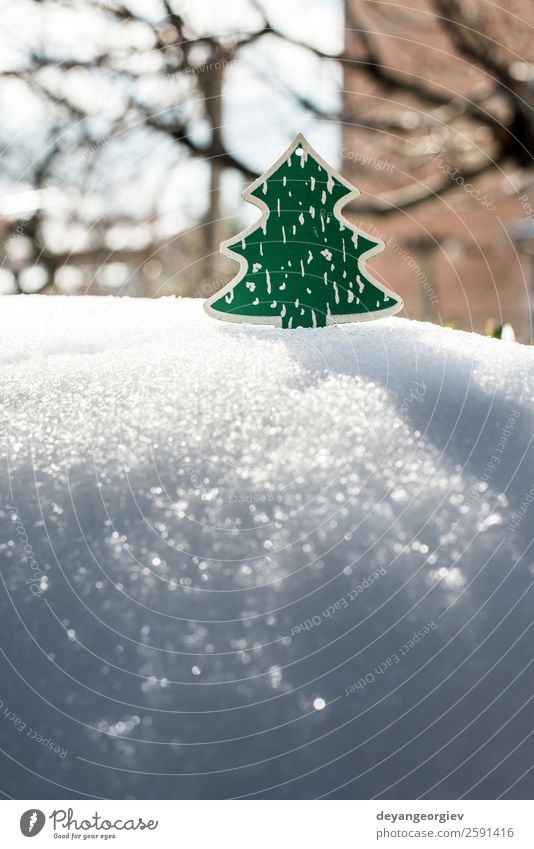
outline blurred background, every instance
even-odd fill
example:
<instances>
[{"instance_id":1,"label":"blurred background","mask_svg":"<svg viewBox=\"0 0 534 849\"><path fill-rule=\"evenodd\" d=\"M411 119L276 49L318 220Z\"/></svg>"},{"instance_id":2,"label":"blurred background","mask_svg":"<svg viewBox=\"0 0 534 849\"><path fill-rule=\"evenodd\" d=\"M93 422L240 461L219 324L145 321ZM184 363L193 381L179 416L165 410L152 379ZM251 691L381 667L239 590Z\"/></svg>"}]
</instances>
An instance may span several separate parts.
<instances>
[{"instance_id":1,"label":"blurred background","mask_svg":"<svg viewBox=\"0 0 534 849\"><path fill-rule=\"evenodd\" d=\"M373 274L403 296L407 316L498 335L509 324L519 339L532 340L531 302L534 296L534 52L532 0L410 0L402 4L377 0L129 0L12 1L1 2L0 129L0 294L18 293L209 297L235 274L236 265L218 254L219 243L259 216L240 196L242 189L277 159L299 130L305 134L316 150L364 193L345 213L356 225L387 242L387 251L372 261Z\"/></svg>"}]
</instances>

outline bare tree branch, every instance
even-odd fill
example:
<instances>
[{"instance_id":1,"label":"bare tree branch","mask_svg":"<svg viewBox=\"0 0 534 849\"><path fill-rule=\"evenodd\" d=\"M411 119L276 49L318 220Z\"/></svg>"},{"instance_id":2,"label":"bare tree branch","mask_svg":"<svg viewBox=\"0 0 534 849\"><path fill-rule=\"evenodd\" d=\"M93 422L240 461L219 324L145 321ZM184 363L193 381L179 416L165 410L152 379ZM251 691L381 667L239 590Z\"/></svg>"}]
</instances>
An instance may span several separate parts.
<instances>
[{"instance_id":1,"label":"bare tree branch","mask_svg":"<svg viewBox=\"0 0 534 849\"><path fill-rule=\"evenodd\" d=\"M360 215L372 215L387 216L415 207L451 192L459 188L459 184L455 179L448 177L438 181L432 181L431 185L417 183L388 194L383 195L379 204L349 206L347 210ZM460 176L464 184L474 180L494 169L497 165L501 164L502 160L497 161L489 160L478 167L462 171Z\"/></svg>"}]
</instances>

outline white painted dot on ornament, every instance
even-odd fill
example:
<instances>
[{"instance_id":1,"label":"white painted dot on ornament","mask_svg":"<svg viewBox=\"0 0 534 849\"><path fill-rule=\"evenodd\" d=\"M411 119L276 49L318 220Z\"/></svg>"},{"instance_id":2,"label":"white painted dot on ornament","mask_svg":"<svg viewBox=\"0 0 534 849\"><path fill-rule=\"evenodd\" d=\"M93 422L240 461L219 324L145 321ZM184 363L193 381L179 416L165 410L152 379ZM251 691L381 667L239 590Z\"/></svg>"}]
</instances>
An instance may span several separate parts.
<instances>
[{"instance_id":1,"label":"white painted dot on ornament","mask_svg":"<svg viewBox=\"0 0 534 849\"><path fill-rule=\"evenodd\" d=\"M304 151L303 150L301 147L299 147L295 150L295 154L300 157L301 156L302 156Z\"/></svg>"},{"instance_id":2,"label":"white painted dot on ornament","mask_svg":"<svg viewBox=\"0 0 534 849\"><path fill-rule=\"evenodd\" d=\"M322 698L316 698L313 703L313 706L315 710L323 710L326 706L326 701Z\"/></svg>"}]
</instances>

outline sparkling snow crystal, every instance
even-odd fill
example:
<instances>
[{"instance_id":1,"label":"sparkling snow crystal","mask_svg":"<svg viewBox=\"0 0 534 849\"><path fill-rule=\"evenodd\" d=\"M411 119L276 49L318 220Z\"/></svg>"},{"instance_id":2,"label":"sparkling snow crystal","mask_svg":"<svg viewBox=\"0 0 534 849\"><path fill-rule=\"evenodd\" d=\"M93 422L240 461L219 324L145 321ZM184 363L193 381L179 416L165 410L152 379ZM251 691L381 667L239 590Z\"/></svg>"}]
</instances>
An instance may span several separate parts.
<instances>
[{"instance_id":1,"label":"sparkling snow crystal","mask_svg":"<svg viewBox=\"0 0 534 849\"><path fill-rule=\"evenodd\" d=\"M20 297L2 298L2 581L1 738L4 792L17 798L84 796L155 798L286 797L487 798L531 795L530 748L520 744L532 725L528 708L531 610L533 498L532 423L534 352L527 347L397 318L340 327L291 331L220 323L203 314L201 301ZM51 744L38 744L27 728ZM12 715L26 725L18 734Z\"/></svg>"}]
</instances>

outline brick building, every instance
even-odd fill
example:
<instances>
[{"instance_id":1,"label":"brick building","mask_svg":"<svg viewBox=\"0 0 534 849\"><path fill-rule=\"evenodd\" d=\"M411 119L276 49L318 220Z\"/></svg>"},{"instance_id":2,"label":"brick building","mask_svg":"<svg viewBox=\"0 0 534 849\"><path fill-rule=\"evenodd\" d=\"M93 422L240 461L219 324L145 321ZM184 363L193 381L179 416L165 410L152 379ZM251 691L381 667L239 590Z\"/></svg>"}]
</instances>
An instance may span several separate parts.
<instances>
[{"instance_id":1,"label":"brick building","mask_svg":"<svg viewBox=\"0 0 534 849\"><path fill-rule=\"evenodd\" d=\"M519 222L533 219L534 195L529 194L530 182L529 169L505 162L469 180L466 176L479 162L481 171L494 153L490 129L469 119L465 104L475 104L506 121L506 105L492 95L492 74L454 51L446 29L435 13L435 6L427 0L411 0L404 6L348 0L346 52L352 61L345 65L342 160L345 176L364 193L347 214L364 229L383 238L388 246L383 254L373 260L373 273L402 295L408 316L457 325L464 329L485 330L488 320L500 324L510 321L519 337L527 341L531 335L532 268L514 237ZM449 98L449 107L425 103L414 93L383 84L367 71L370 44L388 73ZM501 59L518 78L527 77L533 66L517 60L519 50L529 50L515 30L507 33L508 41L517 40L516 53L502 49ZM414 206L410 202L414 196L446 184L448 190ZM531 4L517 1L515 7L532 16ZM388 209L388 215L371 214L372 206ZM498 29L498 19L486 24Z\"/></svg>"}]
</instances>

